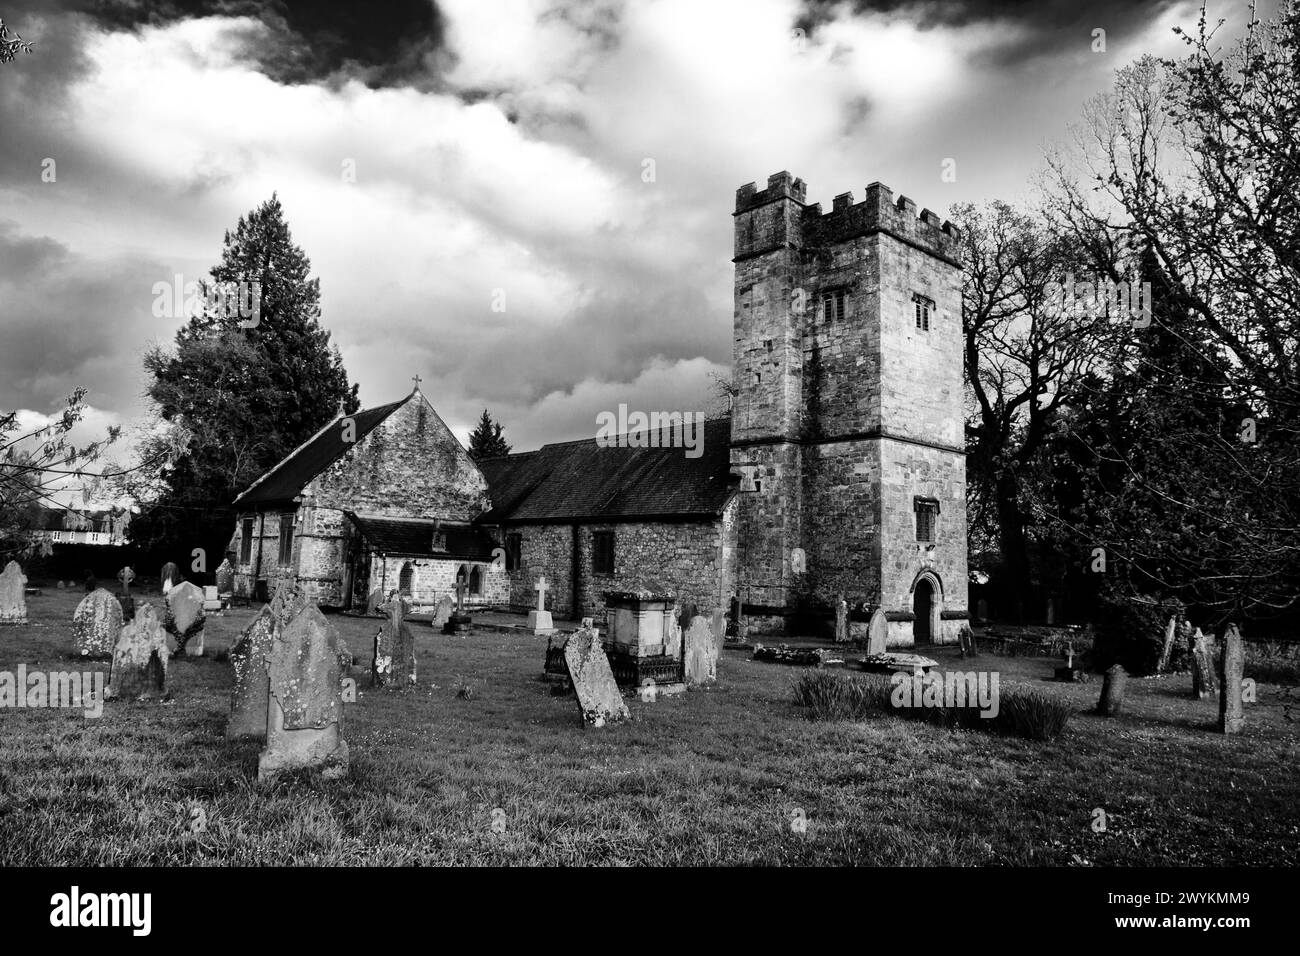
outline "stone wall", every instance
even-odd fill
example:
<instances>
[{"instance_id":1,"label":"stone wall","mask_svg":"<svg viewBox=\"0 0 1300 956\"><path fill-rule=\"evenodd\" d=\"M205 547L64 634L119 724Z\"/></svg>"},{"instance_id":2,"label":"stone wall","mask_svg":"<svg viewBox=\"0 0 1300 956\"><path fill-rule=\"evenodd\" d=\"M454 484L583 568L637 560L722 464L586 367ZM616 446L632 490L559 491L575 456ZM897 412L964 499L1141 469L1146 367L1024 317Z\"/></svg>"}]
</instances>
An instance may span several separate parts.
<instances>
[{"instance_id":1,"label":"stone wall","mask_svg":"<svg viewBox=\"0 0 1300 956\"><path fill-rule=\"evenodd\" d=\"M399 587L403 568L409 564L412 571L411 603L415 612L430 612L444 595L456 601L455 585L457 572L464 566L468 578L471 569L476 568L480 571L481 593L466 592L464 604L468 608L510 603L511 585L509 576L504 569L494 569L490 562L468 562L431 558L386 557L381 559L376 555L371 563L370 590L378 590L385 595Z\"/></svg>"}]
</instances>

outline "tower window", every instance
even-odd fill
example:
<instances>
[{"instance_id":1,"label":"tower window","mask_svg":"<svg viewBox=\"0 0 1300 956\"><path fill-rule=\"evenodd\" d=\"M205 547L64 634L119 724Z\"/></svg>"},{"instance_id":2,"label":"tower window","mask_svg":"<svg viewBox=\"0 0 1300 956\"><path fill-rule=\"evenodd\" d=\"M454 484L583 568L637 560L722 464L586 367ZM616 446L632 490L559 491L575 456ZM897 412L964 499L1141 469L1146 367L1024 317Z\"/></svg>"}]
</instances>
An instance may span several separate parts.
<instances>
[{"instance_id":1,"label":"tower window","mask_svg":"<svg viewBox=\"0 0 1300 956\"><path fill-rule=\"evenodd\" d=\"M922 295L914 294L913 299L916 330L929 331L931 319L935 306L934 301Z\"/></svg>"},{"instance_id":2,"label":"tower window","mask_svg":"<svg viewBox=\"0 0 1300 956\"><path fill-rule=\"evenodd\" d=\"M839 321L844 318L845 300L844 290L835 290L822 295L822 315L825 322Z\"/></svg>"},{"instance_id":3,"label":"tower window","mask_svg":"<svg viewBox=\"0 0 1300 956\"><path fill-rule=\"evenodd\" d=\"M916 542L933 543L935 539L935 534L939 509L939 503L936 499L918 497L913 499L916 519Z\"/></svg>"}]
</instances>

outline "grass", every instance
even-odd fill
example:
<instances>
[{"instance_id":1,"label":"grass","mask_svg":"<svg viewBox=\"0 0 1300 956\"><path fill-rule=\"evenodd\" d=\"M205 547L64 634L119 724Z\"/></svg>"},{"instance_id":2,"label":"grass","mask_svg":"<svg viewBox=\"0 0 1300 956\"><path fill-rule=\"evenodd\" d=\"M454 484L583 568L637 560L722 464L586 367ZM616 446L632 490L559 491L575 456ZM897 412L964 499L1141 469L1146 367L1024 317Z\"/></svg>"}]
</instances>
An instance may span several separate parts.
<instances>
[{"instance_id":1,"label":"grass","mask_svg":"<svg viewBox=\"0 0 1300 956\"><path fill-rule=\"evenodd\" d=\"M215 659L254 615L242 609L208 621L208 658L173 660L170 703L110 703L98 721L74 711L0 710L0 865L486 864L1030 865L1291 864L1300 832L1295 688L1261 684L1243 735L1230 739L1214 732L1216 705L1191 699L1188 676L1130 681L1123 717L1090 716L1101 685L1048 684L1055 659L986 657L962 663L946 647L932 654L951 667L998 669L1002 688L1034 689L1068 703L1074 713L1061 737L1045 743L882 715L868 720L809 721L789 695L796 669L724 652L717 686L650 703L631 697L632 723L598 730L582 728L576 703L541 680L545 640L486 633L450 638L416 623L420 680L415 688L372 691L358 672L360 699L347 707L345 733L353 757L348 778L334 782L301 775L264 788L255 781L258 744L224 741L230 666ZM72 611L81 594L49 590L29 600L30 625L0 628L0 670L85 668L70 659ZM379 621L332 618L363 664ZM1089 826L1096 807L1107 810L1109 829L1098 835ZM793 833L789 820L800 810L808 820L807 833ZM207 827L191 833L196 807Z\"/></svg>"}]
</instances>

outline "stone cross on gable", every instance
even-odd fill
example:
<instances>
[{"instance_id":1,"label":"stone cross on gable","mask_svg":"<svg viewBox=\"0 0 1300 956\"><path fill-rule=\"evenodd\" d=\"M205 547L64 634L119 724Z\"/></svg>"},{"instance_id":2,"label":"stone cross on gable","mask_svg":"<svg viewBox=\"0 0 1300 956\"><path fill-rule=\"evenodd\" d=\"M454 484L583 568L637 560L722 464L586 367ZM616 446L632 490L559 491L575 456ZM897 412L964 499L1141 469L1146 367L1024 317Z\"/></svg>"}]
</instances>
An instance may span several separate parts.
<instances>
[{"instance_id":1,"label":"stone cross on gable","mask_svg":"<svg viewBox=\"0 0 1300 956\"><path fill-rule=\"evenodd\" d=\"M129 594L129 588L131 583L135 577L135 573L131 567L126 566L119 572L117 576L122 586L122 594Z\"/></svg>"},{"instance_id":2,"label":"stone cross on gable","mask_svg":"<svg viewBox=\"0 0 1300 956\"><path fill-rule=\"evenodd\" d=\"M414 376L413 375L412 379L415 384L415 390L418 390L422 379L418 374Z\"/></svg>"},{"instance_id":3,"label":"stone cross on gable","mask_svg":"<svg viewBox=\"0 0 1300 956\"><path fill-rule=\"evenodd\" d=\"M537 581L535 585L535 589L537 593L537 610L541 611L545 610L545 594L548 589L548 582L543 574Z\"/></svg>"}]
</instances>

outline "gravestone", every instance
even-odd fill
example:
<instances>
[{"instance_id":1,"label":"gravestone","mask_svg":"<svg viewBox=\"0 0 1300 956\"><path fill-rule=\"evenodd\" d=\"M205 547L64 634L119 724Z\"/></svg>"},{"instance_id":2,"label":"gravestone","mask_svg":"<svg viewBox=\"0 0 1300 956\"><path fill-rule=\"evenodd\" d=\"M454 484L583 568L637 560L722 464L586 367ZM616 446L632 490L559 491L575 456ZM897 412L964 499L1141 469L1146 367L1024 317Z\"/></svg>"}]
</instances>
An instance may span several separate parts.
<instances>
[{"instance_id":1,"label":"gravestone","mask_svg":"<svg viewBox=\"0 0 1300 956\"><path fill-rule=\"evenodd\" d=\"M133 621L123 627L114 649L106 696L126 700L161 698L166 695L167 668L170 655L166 633L152 605L145 602L138 610Z\"/></svg>"},{"instance_id":2,"label":"gravestone","mask_svg":"<svg viewBox=\"0 0 1300 956\"><path fill-rule=\"evenodd\" d=\"M182 582L172 588L166 598L167 610L164 620L164 626L175 642L175 653L183 653L189 657L201 657L204 652L204 632L205 618L203 590L190 582Z\"/></svg>"},{"instance_id":3,"label":"gravestone","mask_svg":"<svg viewBox=\"0 0 1300 956\"><path fill-rule=\"evenodd\" d=\"M591 727L601 727L628 719L630 714L619 690L600 639L592 629L580 629L572 634L565 643L563 652L567 673L574 689L584 724Z\"/></svg>"},{"instance_id":4,"label":"gravestone","mask_svg":"<svg viewBox=\"0 0 1300 956\"><path fill-rule=\"evenodd\" d=\"M1230 624L1225 633L1219 663L1218 674L1220 685L1219 730L1225 734L1238 734L1244 729L1243 686L1245 655L1243 640L1236 624Z\"/></svg>"},{"instance_id":5,"label":"gravestone","mask_svg":"<svg viewBox=\"0 0 1300 956\"><path fill-rule=\"evenodd\" d=\"M446 625L454 611L454 604L450 596L444 594L439 599L434 607L432 623L433 627L441 629Z\"/></svg>"},{"instance_id":6,"label":"gravestone","mask_svg":"<svg viewBox=\"0 0 1300 956\"><path fill-rule=\"evenodd\" d=\"M27 612L25 594L26 577L16 561L10 560L0 575L0 624L27 624Z\"/></svg>"},{"instance_id":7,"label":"gravestone","mask_svg":"<svg viewBox=\"0 0 1300 956\"><path fill-rule=\"evenodd\" d=\"M711 615L711 630L713 634L716 646L716 650L720 654L724 647L726 638L727 623L726 612L720 608L716 608Z\"/></svg>"},{"instance_id":8,"label":"gravestone","mask_svg":"<svg viewBox=\"0 0 1300 956\"><path fill-rule=\"evenodd\" d=\"M228 558L222 561L215 574L217 596L223 600L228 600L233 596L235 571Z\"/></svg>"},{"instance_id":9,"label":"gravestone","mask_svg":"<svg viewBox=\"0 0 1300 956\"><path fill-rule=\"evenodd\" d=\"M886 653L888 626L883 608L877 608L871 616L868 627L868 638L867 657Z\"/></svg>"},{"instance_id":10,"label":"gravestone","mask_svg":"<svg viewBox=\"0 0 1300 956\"><path fill-rule=\"evenodd\" d=\"M161 592L165 597L171 590L171 589L182 582L183 578L177 565L172 562L167 562L162 568L160 574L160 580Z\"/></svg>"},{"instance_id":11,"label":"gravestone","mask_svg":"<svg viewBox=\"0 0 1300 956\"><path fill-rule=\"evenodd\" d=\"M116 597L103 588L99 588L84 597L78 605L73 616L74 654L83 657L112 656L124 623L121 606Z\"/></svg>"},{"instance_id":12,"label":"gravestone","mask_svg":"<svg viewBox=\"0 0 1300 956\"><path fill-rule=\"evenodd\" d=\"M443 634L455 634L462 633L472 623L472 619L464 611L464 602L468 589L468 583L462 578L457 578L455 583L456 599L456 610L448 618L443 627Z\"/></svg>"},{"instance_id":13,"label":"gravestone","mask_svg":"<svg viewBox=\"0 0 1300 956\"><path fill-rule=\"evenodd\" d=\"M371 686L379 687L391 685L405 686L417 683L416 653L414 635L404 618L411 605L394 589L390 594L388 601L381 606L387 617L374 639L374 650L371 672Z\"/></svg>"},{"instance_id":14,"label":"gravestone","mask_svg":"<svg viewBox=\"0 0 1300 956\"><path fill-rule=\"evenodd\" d=\"M528 617L528 628L536 635L551 634L554 628L551 612L545 609L545 593L548 588L548 582L543 574L534 585L537 593L537 604L535 609L530 610Z\"/></svg>"},{"instance_id":15,"label":"gravestone","mask_svg":"<svg viewBox=\"0 0 1300 956\"><path fill-rule=\"evenodd\" d=\"M667 626L664 636L664 655L681 661L683 655L683 640L684 632L683 621L688 621L683 615L683 606L678 603L674 608L667 622Z\"/></svg>"},{"instance_id":16,"label":"gravestone","mask_svg":"<svg viewBox=\"0 0 1300 956\"><path fill-rule=\"evenodd\" d=\"M848 605L843 595L839 594L836 598L835 607L835 624L834 639L836 643L846 643L850 640L849 628Z\"/></svg>"},{"instance_id":17,"label":"gravestone","mask_svg":"<svg viewBox=\"0 0 1300 956\"><path fill-rule=\"evenodd\" d=\"M269 706L269 679L266 667L266 660L281 629L285 626L307 606L307 600L296 586L278 588L270 603L265 605L232 647L229 655L232 671L231 711L226 733L227 739L249 736L265 739L267 731Z\"/></svg>"},{"instance_id":18,"label":"gravestone","mask_svg":"<svg viewBox=\"0 0 1300 956\"><path fill-rule=\"evenodd\" d=\"M1218 692L1216 673L1217 669L1209 636L1204 634L1197 627L1192 638L1192 648L1193 694L1199 699L1212 699Z\"/></svg>"},{"instance_id":19,"label":"gravestone","mask_svg":"<svg viewBox=\"0 0 1300 956\"><path fill-rule=\"evenodd\" d=\"M987 599L981 598L977 601L976 608L976 616L981 621L987 621L989 618L989 605Z\"/></svg>"},{"instance_id":20,"label":"gravestone","mask_svg":"<svg viewBox=\"0 0 1300 956\"><path fill-rule=\"evenodd\" d=\"M338 633L314 605L307 605L276 633L264 665L270 682L266 745L258 761L258 782L270 781L285 770L310 768L320 770L325 778L345 776L348 765L348 748L342 733L343 709Z\"/></svg>"},{"instance_id":21,"label":"gravestone","mask_svg":"<svg viewBox=\"0 0 1300 956\"><path fill-rule=\"evenodd\" d=\"M1123 699L1128 676L1122 665L1116 664L1106 670L1101 695L1096 710L1099 715L1110 717L1119 715L1122 709Z\"/></svg>"},{"instance_id":22,"label":"gravestone","mask_svg":"<svg viewBox=\"0 0 1300 956\"><path fill-rule=\"evenodd\" d=\"M368 594L366 602L366 614L374 616L382 616L382 612L379 609L385 600L383 592L381 588L375 588Z\"/></svg>"},{"instance_id":23,"label":"gravestone","mask_svg":"<svg viewBox=\"0 0 1300 956\"><path fill-rule=\"evenodd\" d=\"M697 614L691 620L684 637L684 667L686 684L706 684L716 681L719 650L718 644L710 618Z\"/></svg>"},{"instance_id":24,"label":"gravestone","mask_svg":"<svg viewBox=\"0 0 1300 956\"><path fill-rule=\"evenodd\" d=\"M968 621L963 621L958 631L960 655L963 658L973 658L978 656L978 651L973 630Z\"/></svg>"},{"instance_id":25,"label":"gravestone","mask_svg":"<svg viewBox=\"0 0 1300 956\"><path fill-rule=\"evenodd\" d=\"M1165 630L1162 648L1157 667L1157 673L1164 673L1168 667L1177 632L1178 624L1177 615L1171 615Z\"/></svg>"},{"instance_id":26,"label":"gravestone","mask_svg":"<svg viewBox=\"0 0 1300 956\"><path fill-rule=\"evenodd\" d=\"M124 624L134 619L135 611L135 599L130 593L130 586L136 576L131 566L124 566L117 576L121 586L118 597L118 601L121 608Z\"/></svg>"},{"instance_id":27,"label":"gravestone","mask_svg":"<svg viewBox=\"0 0 1300 956\"><path fill-rule=\"evenodd\" d=\"M216 586L209 585L203 587L203 609L205 612L212 611L221 611L224 607L223 603L218 594L218 590Z\"/></svg>"}]
</instances>

